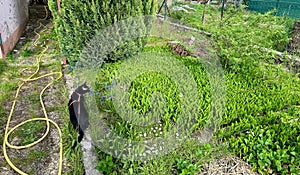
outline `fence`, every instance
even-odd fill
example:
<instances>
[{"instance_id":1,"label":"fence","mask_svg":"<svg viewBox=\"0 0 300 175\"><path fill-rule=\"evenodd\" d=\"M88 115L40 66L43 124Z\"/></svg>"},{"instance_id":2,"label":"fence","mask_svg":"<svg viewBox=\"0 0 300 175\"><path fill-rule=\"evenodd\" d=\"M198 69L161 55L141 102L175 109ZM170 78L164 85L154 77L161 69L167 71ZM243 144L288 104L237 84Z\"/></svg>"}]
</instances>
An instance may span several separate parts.
<instances>
[{"instance_id":1,"label":"fence","mask_svg":"<svg viewBox=\"0 0 300 175\"><path fill-rule=\"evenodd\" d=\"M300 0L249 0L248 2L248 6L249 10L255 11L260 13L264 13L269 11L272 10L276 9L276 14L274 15L283 16L287 16L292 18L299 19L300 17Z\"/></svg>"}]
</instances>

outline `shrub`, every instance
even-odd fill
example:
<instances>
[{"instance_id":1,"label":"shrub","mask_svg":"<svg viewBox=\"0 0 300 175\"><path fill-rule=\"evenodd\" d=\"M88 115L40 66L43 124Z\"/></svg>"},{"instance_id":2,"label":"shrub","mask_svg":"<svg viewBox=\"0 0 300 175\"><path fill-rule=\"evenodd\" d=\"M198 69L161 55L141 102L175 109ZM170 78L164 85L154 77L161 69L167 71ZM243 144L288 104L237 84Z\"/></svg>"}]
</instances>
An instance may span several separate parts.
<instances>
[{"instance_id":1,"label":"shrub","mask_svg":"<svg viewBox=\"0 0 300 175\"><path fill-rule=\"evenodd\" d=\"M62 52L68 59L71 62L77 61L83 49L90 40L102 30L106 27L111 25L119 21L132 17L151 15L155 13L155 0L133 0L127 1L105 0L88 0L90 1L82 0L61 0L61 10L58 12L56 0L49 0L49 7L54 17L55 28L60 47ZM104 60L107 61L115 61L130 56L140 50L143 46L145 42L143 36L132 41L125 41L111 53L106 54ZM128 28L133 26L131 25L146 25L147 21L141 20L140 19L139 24L125 24L121 27ZM120 36L117 33L112 42L119 41ZM147 27L139 28L143 33L148 28ZM124 29L124 31L131 32L125 29Z\"/></svg>"}]
</instances>

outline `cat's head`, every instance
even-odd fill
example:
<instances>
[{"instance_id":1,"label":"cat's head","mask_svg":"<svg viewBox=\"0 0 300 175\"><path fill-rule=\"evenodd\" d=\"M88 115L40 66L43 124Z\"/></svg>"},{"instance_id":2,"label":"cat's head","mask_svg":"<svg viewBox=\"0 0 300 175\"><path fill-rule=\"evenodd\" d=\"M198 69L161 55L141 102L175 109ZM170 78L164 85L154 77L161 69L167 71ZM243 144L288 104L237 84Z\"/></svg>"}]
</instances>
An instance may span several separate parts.
<instances>
[{"instance_id":1,"label":"cat's head","mask_svg":"<svg viewBox=\"0 0 300 175\"><path fill-rule=\"evenodd\" d=\"M81 86L80 86L74 91L80 94L84 94L90 92L90 89L86 83L85 81Z\"/></svg>"}]
</instances>

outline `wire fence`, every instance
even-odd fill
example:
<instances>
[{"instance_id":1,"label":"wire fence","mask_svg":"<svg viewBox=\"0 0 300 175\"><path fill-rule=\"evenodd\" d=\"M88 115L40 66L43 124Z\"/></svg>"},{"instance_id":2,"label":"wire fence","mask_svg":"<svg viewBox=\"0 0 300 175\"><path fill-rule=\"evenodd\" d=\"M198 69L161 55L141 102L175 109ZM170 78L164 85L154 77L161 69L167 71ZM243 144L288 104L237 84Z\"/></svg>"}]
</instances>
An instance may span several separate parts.
<instances>
[{"instance_id":1,"label":"wire fence","mask_svg":"<svg viewBox=\"0 0 300 175\"><path fill-rule=\"evenodd\" d=\"M297 19L300 19L300 0L249 0L248 5L249 10L255 11L261 13L265 13L272 10L276 9L275 15L282 16L286 16Z\"/></svg>"}]
</instances>

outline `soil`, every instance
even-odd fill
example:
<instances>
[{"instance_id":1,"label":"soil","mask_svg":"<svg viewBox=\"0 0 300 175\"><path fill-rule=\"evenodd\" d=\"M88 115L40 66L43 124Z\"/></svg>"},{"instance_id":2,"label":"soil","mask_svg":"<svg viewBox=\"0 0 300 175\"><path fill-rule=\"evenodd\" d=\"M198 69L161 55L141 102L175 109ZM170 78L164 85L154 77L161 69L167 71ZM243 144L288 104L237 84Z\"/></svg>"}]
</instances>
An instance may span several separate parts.
<instances>
[{"instance_id":1,"label":"soil","mask_svg":"<svg viewBox=\"0 0 300 175\"><path fill-rule=\"evenodd\" d=\"M292 38L289 44L288 45L288 51L290 54L294 54L300 56L300 21L296 21L294 25L291 32L291 38Z\"/></svg>"}]
</instances>

